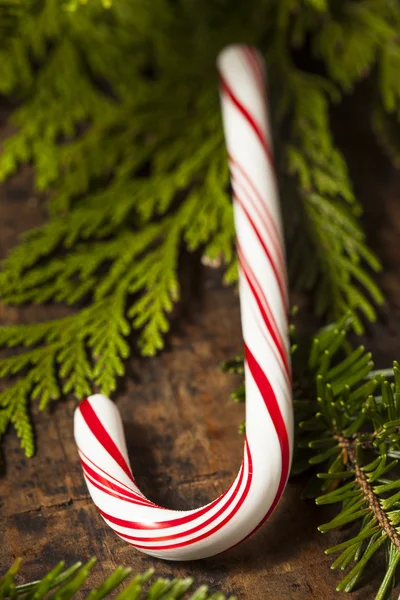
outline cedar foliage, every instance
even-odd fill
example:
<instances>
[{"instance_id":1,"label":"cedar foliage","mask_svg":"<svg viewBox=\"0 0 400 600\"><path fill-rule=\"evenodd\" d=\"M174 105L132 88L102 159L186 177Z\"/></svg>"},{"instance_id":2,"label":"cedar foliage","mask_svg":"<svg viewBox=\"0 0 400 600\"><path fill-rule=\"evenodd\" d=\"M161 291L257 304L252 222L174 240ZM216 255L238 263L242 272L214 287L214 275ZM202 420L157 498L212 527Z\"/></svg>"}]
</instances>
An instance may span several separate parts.
<instances>
[{"instance_id":1,"label":"cedar foliage","mask_svg":"<svg viewBox=\"0 0 400 600\"><path fill-rule=\"evenodd\" d=\"M374 304L383 300L370 272L379 269L379 263L366 244L359 220L361 206L353 192L344 157L334 141L330 126L330 106L368 75L377 81L371 122L391 155L397 157L392 125L398 119L400 88L397 75L400 62L398 32L400 9L394 0L331 1L323 0L258 0L254 2L181 0L173 4L166 0L119 0L106 10L100 2L60 4L59 0L20 0L25 12L18 22L18 34L6 40L0 48L0 93L11 97L14 107L11 118L16 130L3 144L0 155L0 180L10 178L24 162L34 165L36 188L50 192L47 223L29 232L3 262L0 278L1 302L13 304L58 302L76 307L71 316L51 322L0 327L0 346L14 349L0 364L0 374L8 380L0 396L0 433L12 422L28 455L35 451L28 413L29 401L38 399L41 407L69 392L80 398L94 388L110 394L124 371L124 361L131 351L126 339L132 330L139 330L139 347L146 356L161 350L169 324L169 315L179 295L179 258L181 249L200 250L206 261L220 262L224 267L227 283L236 278L232 209L228 187L229 176L221 126L215 58L222 47L237 40L257 45L266 56L278 169L282 182L292 181L291 192L282 191L294 284L314 292L317 313L337 317L349 309L354 312L353 327L362 330L361 312L369 320L375 319ZM319 68L300 68L296 56L307 47Z\"/></svg>"}]
</instances>

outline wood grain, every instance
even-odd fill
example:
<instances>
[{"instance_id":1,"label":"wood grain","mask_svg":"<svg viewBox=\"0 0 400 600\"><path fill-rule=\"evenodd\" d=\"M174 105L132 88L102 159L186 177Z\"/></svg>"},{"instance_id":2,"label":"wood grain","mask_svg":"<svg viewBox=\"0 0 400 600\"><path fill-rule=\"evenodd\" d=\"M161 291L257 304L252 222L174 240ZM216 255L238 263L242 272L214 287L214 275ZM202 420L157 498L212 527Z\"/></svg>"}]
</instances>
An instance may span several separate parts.
<instances>
[{"instance_id":1,"label":"wood grain","mask_svg":"<svg viewBox=\"0 0 400 600\"><path fill-rule=\"evenodd\" d=\"M100 518L89 498L83 480L73 439L72 422L75 400L67 399L43 413L34 412L38 452L33 460L23 458L13 431L7 434L4 447L7 458L5 474L0 480L0 562L3 571L16 555L24 559L24 579L38 578L63 557L69 563L96 555L99 563L90 580L91 584L99 583L119 563L138 571L153 565L160 575L193 575L198 581L250 600L330 599L344 597L333 590L340 576L329 569L330 561L322 551L341 537L337 534L323 537L315 528L329 517L329 512L300 499L302 482L290 483L278 508L268 523L251 540L221 556L192 563L168 563L142 555L116 537ZM240 464L243 440L236 429L243 416L243 407L235 405L228 397L238 380L219 371L219 363L241 351L238 297L232 288L223 288L219 272L200 269L189 279L184 300L165 351L153 359L132 358L127 365L127 375L114 397L123 415L134 472L143 491L157 503L176 509L193 508L214 499L233 481ZM392 170L375 145L362 119L354 121L352 105L345 105L339 114L338 140L346 150L358 194L366 205L365 224L372 243L382 259L385 268L380 279L388 300L377 324L368 330L365 341L376 354L379 366L388 366L388 361L398 357L398 334L400 330L400 202L400 176ZM32 192L32 172L25 167L19 175L3 186L0 193L0 252L3 257L16 242L20 233L45 219L44 200ZM0 308L0 322L28 321L60 315L63 308ZM370 581L353 598L372 598L374 569L366 574ZM188 271L194 273L190 261Z\"/></svg>"}]
</instances>

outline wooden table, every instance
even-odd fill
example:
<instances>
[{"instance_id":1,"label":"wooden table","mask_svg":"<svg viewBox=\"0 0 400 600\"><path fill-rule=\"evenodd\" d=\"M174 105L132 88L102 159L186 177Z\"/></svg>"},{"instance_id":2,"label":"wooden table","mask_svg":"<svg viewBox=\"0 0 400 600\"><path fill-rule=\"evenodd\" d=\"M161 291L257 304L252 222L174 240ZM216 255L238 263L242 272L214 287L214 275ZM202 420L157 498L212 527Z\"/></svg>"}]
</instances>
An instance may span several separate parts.
<instances>
[{"instance_id":1,"label":"wooden table","mask_svg":"<svg viewBox=\"0 0 400 600\"><path fill-rule=\"evenodd\" d=\"M290 483L278 508L265 526L247 542L224 555L192 563L168 563L142 555L119 539L103 522L87 494L73 440L72 422L75 400L69 399L55 405L47 412L34 415L38 452L32 460L24 459L14 432L7 433L4 445L6 458L5 474L0 480L0 564L3 571L16 556L24 558L24 579L38 578L63 558L69 563L96 555L99 563L89 580L91 584L99 583L119 563L140 571L153 566L160 575L194 576L197 581L247 600L331 599L345 597L333 591L340 575L329 570L331 560L324 555L323 549L340 539L340 535L320 535L315 527L329 518L329 512L301 499L301 482ZM175 323L165 351L153 359L133 357L128 364L127 375L114 397L123 415L135 475L141 488L155 501L170 508L189 509L210 501L226 489L236 475L241 459L243 439L236 431L245 411L230 400L229 395L237 383L236 377L220 373L219 363L241 351L238 299L233 289L221 286L219 273L200 269L196 275L197 287L189 302L184 299L180 316ZM340 108L338 140L346 150L358 194L366 205L365 223L371 243L383 261L385 269L380 280L388 301L377 325L369 328L365 341L375 353L378 366L387 366L397 357L400 326L400 178L378 150L362 118L354 122L354 102ZM32 189L32 172L25 166L20 174L5 184L0 192L0 252L2 256L15 244L19 233L44 219L44 200L36 197ZM53 317L60 313L58 308L0 308L0 322L7 323ZM378 585L369 582L352 598L371 598Z\"/></svg>"}]
</instances>

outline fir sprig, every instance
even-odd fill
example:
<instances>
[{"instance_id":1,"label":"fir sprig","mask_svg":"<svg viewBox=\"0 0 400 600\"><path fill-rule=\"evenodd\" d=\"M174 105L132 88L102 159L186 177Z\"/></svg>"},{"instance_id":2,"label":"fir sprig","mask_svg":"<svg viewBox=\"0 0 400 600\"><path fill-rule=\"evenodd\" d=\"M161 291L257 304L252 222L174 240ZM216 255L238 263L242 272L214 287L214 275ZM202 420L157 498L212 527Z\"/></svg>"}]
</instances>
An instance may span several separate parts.
<instances>
[{"instance_id":1,"label":"fir sprig","mask_svg":"<svg viewBox=\"0 0 400 600\"><path fill-rule=\"evenodd\" d=\"M153 581L154 570L150 569L127 580L131 573L131 569L120 566L99 586L92 589L86 597L90 600L99 600L110 596L125 581L125 588L113 596L116 600L177 600L181 599L194 600L237 600L232 596L228 598L221 592L208 594L208 587L204 585L191 592L194 583L192 578L159 578ZM21 565L21 559L17 559L4 576L0 580L0 600L20 598L27 600L40 600L47 598L62 600L67 600L81 591L96 561L93 558L83 565L79 562L65 569L62 561L40 580L20 585L17 585L15 579L19 572Z\"/></svg>"},{"instance_id":2,"label":"fir sprig","mask_svg":"<svg viewBox=\"0 0 400 600\"><path fill-rule=\"evenodd\" d=\"M375 600L385 600L393 586L397 566L400 559L400 480L396 468L400 454L400 367L394 362L391 384L386 378L387 372L373 371L371 356L363 347L349 349L346 337L347 322L343 320L334 326L329 326L314 338L309 359L309 369L315 373L315 392L318 406L313 407L313 402L303 399L297 401L298 410L308 418L300 422L300 447L311 450L310 464L317 466L317 476L312 478L305 493L316 496L318 505L332 504L339 505L338 513L331 521L319 527L322 533L345 527L346 540L326 550L327 554L340 553L331 567L348 571L336 589L348 592L352 591L360 579L370 559L380 548L386 552L387 567Z\"/></svg>"}]
</instances>

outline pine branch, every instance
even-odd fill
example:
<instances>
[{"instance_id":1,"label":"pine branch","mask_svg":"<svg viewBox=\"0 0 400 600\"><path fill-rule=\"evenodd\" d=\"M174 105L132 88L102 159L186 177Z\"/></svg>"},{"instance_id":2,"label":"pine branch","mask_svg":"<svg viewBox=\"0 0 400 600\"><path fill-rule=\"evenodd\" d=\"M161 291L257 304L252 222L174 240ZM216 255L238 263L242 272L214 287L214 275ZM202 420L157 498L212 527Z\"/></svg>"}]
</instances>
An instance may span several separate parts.
<instances>
[{"instance_id":1,"label":"pine branch","mask_svg":"<svg viewBox=\"0 0 400 600\"><path fill-rule=\"evenodd\" d=\"M99 600L106 597L115 592L122 582L127 582L123 590L112 596L117 600L177 600L181 599L194 600L237 600L232 596L228 599L223 593L217 592L209 595L207 586L203 585L199 587L189 595L194 583L192 578L183 579L179 578L170 579L166 578L159 578L151 582L155 571L151 569L126 581L131 574L131 569L119 566L114 571L101 585L91 590L86 598L93 600ZM15 579L19 572L21 564L21 558L16 560L5 575L0 580L0 599L17 598L22 596L26 600L41 600L48 597L63 600L70 598L81 591L96 561L93 557L84 565L79 562L66 569L62 561L40 580L20 585L16 584Z\"/></svg>"},{"instance_id":2,"label":"pine branch","mask_svg":"<svg viewBox=\"0 0 400 600\"><path fill-rule=\"evenodd\" d=\"M350 324L343 321L327 328L314 338L309 360L309 369L314 373L317 404L302 397L297 403L298 410L308 417L299 424L301 432L299 446L311 452L310 465L318 465L318 472L310 481L305 494L316 497L317 505L334 504L340 505L337 515L329 522L318 528L323 533L352 524L352 528L346 531L344 541L327 550L327 554L340 553L331 568L349 569L336 589L348 592L353 590L373 555L381 548L387 553L387 568L375 600L387 598L393 586L397 566L400 559L400 481L397 469L400 446L400 367L395 362L391 375L395 380L392 384L384 377L389 373L374 372L370 353L366 353L364 348L349 349L345 334ZM354 530L358 522L359 528Z\"/></svg>"}]
</instances>

